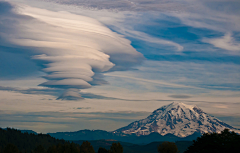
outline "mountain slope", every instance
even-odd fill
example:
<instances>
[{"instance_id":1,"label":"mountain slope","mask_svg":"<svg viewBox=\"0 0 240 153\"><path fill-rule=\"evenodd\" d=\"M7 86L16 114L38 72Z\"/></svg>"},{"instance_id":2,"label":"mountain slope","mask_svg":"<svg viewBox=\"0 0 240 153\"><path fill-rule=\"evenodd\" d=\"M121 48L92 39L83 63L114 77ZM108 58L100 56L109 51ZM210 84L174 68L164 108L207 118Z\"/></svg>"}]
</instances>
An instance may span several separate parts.
<instances>
[{"instance_id":1,"label":"mountain slope","mask_svg":"<svg viewBox=\"0 0 240 153\"><path fill-rule=\"evenodd\" d=\"M132 123L127 126L114 131L114 133L135 134L139 136L144 135L148 135L151 133L156 132L162 135L171 134L180 137L185 137L191 135L196 132L205 133L209 132L211 133L216 132L220 132L226 128L234 131L240 134L240 130L236 129L229 125L223 122L216 118L209 115L196 106L188 105L181 103L174 102L162 107L156 110L145 119L140 120Z\"/></svg>"}]
</instances>

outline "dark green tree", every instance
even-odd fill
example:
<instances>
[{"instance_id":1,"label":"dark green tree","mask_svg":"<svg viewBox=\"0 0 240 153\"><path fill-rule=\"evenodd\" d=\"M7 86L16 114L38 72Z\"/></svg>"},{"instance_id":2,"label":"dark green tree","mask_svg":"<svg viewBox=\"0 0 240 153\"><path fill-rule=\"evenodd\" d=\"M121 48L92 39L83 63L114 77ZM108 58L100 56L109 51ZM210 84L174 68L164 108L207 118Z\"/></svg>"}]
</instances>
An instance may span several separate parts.
<instances>
[{"instance_id":1,"label":"dark green tree","mask_svg":"<svg viewBox=\"0 0 240 153\"><path fill-rule=\"evenodd\" d=\"M47 153L58 153L57 147L54 145L50 147L49 147L47 151Z\"/></svg>"},{"instance_id":2,"label":"dark green tree","mask_svg":"<svg viewBox=\"0 0 240 153\"><path fill-rule=\"evenodd\" d=\"M43 134L35 134L31 133L31 134L24 132L26 133L22 133L21 131L14 129L9 128L5 129L1 129L0 127L0 153L3 153L4 149L8 144L12 144L18 147L19 152L25 153L34 153L36 147L42 145L45 149L46 150L51 146L53 145L62 144L62 145L66 143L67 142L63 140L59 140L54 138L49 135ZM79 145L75 145L78 147L79 149Z\"/></svg>"},{"instance_id":3,"label":"dark green tree","mask_svg":"<svg viewBox=\"0 0 240 153\"><path fill-rule=\"evenodd\" d=\"M19 151L17 147L18 146L16 146L12 144L7 144L3 151L3 153L18 153Z\"/></svg>"},{"instance_id":4,"label":"dark green tree","mask_svg":"<svg viewBox=\"0 0 240 153\"><path fill-rule=\"evenodd\" d=\"M179 152L177 147L175 143L174 142L170 142L166 141L164 142L158 146L158 152L161 153L178 153Z\"/></svg>"},{"instance_id":5,"label":"dark green tree","mask_svg":"<svg viewBox=\"0 0 240 153\"><path fill-rule=\"evenodd\" d=\"M94 149L90 142L86 141L84 141L80 147L80 153L95 153Z\"/></svg>"},{"instance_id":6,"label":"dark green tree","mask_svg":"<svg viewBox=\"0 0 240 153\"><path fill-rule=\"evenodd\" d=\"M236 134L235 132L231 132L227 129L226 129L220 133L208 133L204 134L195 141L194 139L193 144L183 153L226 153L230 152L235 153L240 152L240 135Z\"/></svg>"},{"instance_id":7,"label":"dark green tree","mask_svg":"<svg viewBox=\"0 0 240 153\"><path fill-rule=\"evenodd\" d=\"M104 148L100 147L98 150L98 153L108 153L108 150Z\"/></svg>"},{"instance_id":8,"label":"dark green tree","mask_svg":"<svg viewBox=\"0 0 240 153\"><path fill-rule=\"evenodd\" d=\"M72 142L69 146L70 146L71 153L79 153L80 152L80 148L77 147L79 146L75 146L77 145Z\"/></svg>"},{"instance_id":9,"label":"dark green tree","mask_svg":"<svg viewBox=\"0 0 240 153\"><path fill-rule=\"evenodd\" d=\"M41 145L37 146L34 150L34 153L45 153L45 148Z\"/></svg>"},{"instance_id":10,"label":"dark green tree","mask_svg":"<svg viewBox=\"0 0 240 153\"><path fill-rule=\"evenodd\" d=\"M109 151L111 153L123 153L123 149L122 145L118 142L119 143L112 143L112 144Z\"/></svg>"}]
</instances>

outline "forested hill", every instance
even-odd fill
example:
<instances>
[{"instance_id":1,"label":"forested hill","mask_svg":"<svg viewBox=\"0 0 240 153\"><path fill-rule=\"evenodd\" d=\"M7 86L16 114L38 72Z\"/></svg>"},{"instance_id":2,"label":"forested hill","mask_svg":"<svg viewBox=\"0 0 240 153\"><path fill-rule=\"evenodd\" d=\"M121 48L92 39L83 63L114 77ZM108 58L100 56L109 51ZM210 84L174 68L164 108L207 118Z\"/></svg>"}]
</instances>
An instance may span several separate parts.
<instances>
[{"instance_id":1,"label":"forested hill","mask_svg":"<svg viewBox=\"0 0 240 153\"><path fill-rule=\"evenodd\" d=\"M70 143L64 140L55 139L49 135L44 134L40 134L26 133L28 132L23 133L19 130L9 128L5 129L1 129L0 127L0 153L3 153L5 148L5 151L7 146L7 145L11 144L11 146L9 146L10 149L16 146L16 147L19 151L20 152L25 153L36 152L36 150L47 150L53 146L62 145L71 145L76 148L80 146L75 144L70 144Z\"/></svg>"},{"instance_id":2,"label":"forested hill","mask_svg":"<svg viewBox=\"0 0 240 153\"><path fill-rule=\"evenodd\" d=\"M28 130L23 133L25 131L8 128L6 129L0 129L0 153L58 153L78 153L84 150L83 145L84 140L77 141L71 142L71 143L67 141L54 138L47 134L38 134L34 132ZM124 142L120 142L123 149L122 153L133 153L137 152L142 153L157 153L157 146L163 142L155 142L148 144L144 145L140 145ZM92 152L87 151L90 153L94 153L99 151L99 148L105 148L111 153L110 150L114 143L118 144L118 141L112 140L107 140L101 139L103 140L97 140L91 141L87 147L92 149ZM193 143L189 141L184 142L176 142L177 147L178 146L180 153L186 150L188 146L189 146Z\"/></svg>"}]
</instances>

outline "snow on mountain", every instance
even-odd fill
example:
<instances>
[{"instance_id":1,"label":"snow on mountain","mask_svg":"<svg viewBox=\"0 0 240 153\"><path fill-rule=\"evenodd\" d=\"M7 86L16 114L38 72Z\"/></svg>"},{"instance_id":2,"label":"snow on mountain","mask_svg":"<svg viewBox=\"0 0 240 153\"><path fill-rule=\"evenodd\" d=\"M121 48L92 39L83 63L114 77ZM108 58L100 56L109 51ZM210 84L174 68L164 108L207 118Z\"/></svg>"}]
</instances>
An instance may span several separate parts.
<instances>
[{"instance_id":1,"label":"snow on mountain","mask_svg":"<svg viewBox=\"0 0 240 153\"><path fill-rule=\"evenodd\" d=\"M135 134L139 136L142 135L148 135L151 133L156 132L162 135L171 134L180 137L185 137L191 135L195 132L205 133L209 132L211 133L216 132L220 132L226 128L227 128L240 134L240 130L236 129L229 125L223 122L216 118L209 115L196 106L191 105L187 105L183 103L174 102L170 104L162 107L156 110L152 113L146 118L132 123L127 126L114 131L114 133Z\"/></svg>"}]
</instances>

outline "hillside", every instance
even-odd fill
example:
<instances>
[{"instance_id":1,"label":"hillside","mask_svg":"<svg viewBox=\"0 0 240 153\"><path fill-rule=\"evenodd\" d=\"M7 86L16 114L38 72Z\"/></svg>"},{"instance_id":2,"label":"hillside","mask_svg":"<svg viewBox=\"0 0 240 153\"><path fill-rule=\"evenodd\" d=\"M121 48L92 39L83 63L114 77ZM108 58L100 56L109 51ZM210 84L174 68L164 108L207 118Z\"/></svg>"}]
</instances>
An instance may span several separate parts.
<instances>
[{"instance_id":1,"label":"hillside","mask_svg":"<svg viewBox=\"0 0 240 153\"><path fill-rule=\"evenodd\" d=\"M32 131L27 131L23 133L19 130L7 128L8 129L1 129L0 127L0 153L2 153L4 149L8 144L12 144L18 148L19 152L29 153L34 152L35 149L40 146L43 146L44 150L49 152L50 149L56 147L54 148L61 148L61 150L69 150L70 147L79 149L80 145L86 140L72 141L68 142L64 140L55 139L49 135L41 134L32 134L36 132ZM161 141L158 142L152 142L148 144L136 144L124 142L120 142L123 147L124 153L157 153L157 146L163 142ZM89 141L93 147L96 153L100 147L107 148L105 149L110 149L112 143L116 143L118 141L114 140L92 140L94 141ZM180 153L182 153L193 143L190 141L179 141L175 143L178 147L180 151ZM54 153L56 152L52 151L50 151ZM29 132L31 133L26 133Z\"/></svg>"},{"instance_id":2,"label":"hillside","mask_svg":"<svg viewBox=\"0 0 240 153\"><path fill-rule=\"evenodd\" d=\"M37 147L41 145L42 146L47 150L50 147L54 145L68 143L64 140L59 140L54 138L49 135L43 134L33 134L36 132L32 131L27 131L24 133L22 133L22 131L14 129L6 128L8 129L1 129L0 127L0 153L3 151L4 147L8 145L8 144L12 144L16 146L17 147L19 151L24 152L30 153L32 151ZM30 132L32 133L27 133Z\"/></svg>"}]
</instances>

